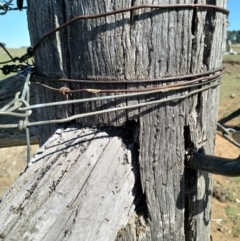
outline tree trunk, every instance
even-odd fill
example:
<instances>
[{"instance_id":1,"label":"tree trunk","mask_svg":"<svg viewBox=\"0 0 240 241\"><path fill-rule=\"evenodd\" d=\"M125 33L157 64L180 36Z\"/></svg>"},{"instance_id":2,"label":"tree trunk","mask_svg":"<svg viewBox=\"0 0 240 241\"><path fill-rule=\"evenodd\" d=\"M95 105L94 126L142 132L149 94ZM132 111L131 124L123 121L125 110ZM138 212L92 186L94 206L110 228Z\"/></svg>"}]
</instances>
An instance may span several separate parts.
<instances>
[{"instance_id":1,"label":"tree trunk","mask_svg":"<svg viewBox=\"0 0 240 241\"><path fill-rule=\"evenodd\" d=\"M107 82L103 84L65 84L71 89L141 89L151 87L153 83L143 84L127 83L127 80L152 79L168 76L179 76L191 73L198 73L221 67L226 35L227 17L220 11L201 8L194 9L151 9L147 8L96 19L81 20L50 36L41 43L34 54L37 75L56 78L87 79ZM115 233L115 238L108 239L108 226L103 226L100 232L105 232L106 240L142 240L180 240L189 240L206 241L210 240L210 220L212 180L208 173L184 169L185 148L192 147L200 148L203 144L207 154L213 154L217 116L218 88L214 87L179 101L165 103L82 118L75 120L84 128L95 126L111 126L123 128L131 124L134 128L131 135L138 139L135 155L139 166L142 192L134 193L134 199L139 199L138 195L143 196L126 224ZM90 15L142 4L141 1L61 1L44 1L28 1L28 17L31 40L33 44L44 34L71 19L80 15ZM59 119L82 113L145 102L152 100L182 96L192 89L185 89L138 97L54 107L38 110L39 120ZM67 98L77 99L101 95L86 92L63 96L37 85L37 101L40 103L63 100ZM40 126L40 143L44 143L56 129L56 125ZM188 0L180 3L201 3L214 4L221 7L226 7L226 0L202 0L198 1ZM33 80L58 88L62 87L65 83L47 81L35 76ZM175 4L180 2L175 0L157 0L153 4ZM94 203L89 203L88 215L94 214ZM126 79L126 83L112 84L107 83L110 80L118 81ZM76 214L80 218L75 220L80 231L85 229L78 223L81 218ZM98 172L108 176L108 169L98 170ZM67 206L67 199L61 195L61 202ZM104 184L99 182L94 184L101 190ZM153 86L159 86L168 84L167 80ZM58 197L58 188L50 194ZM119 207L117 217L125 210ZM129 183L129 191L134 187L134 183ZM51 224L52 231L59 228ZM81 205L82 200L78 199L76 205ZM73 240L98 240L81 238ZM146 5L153 2L145 0ZM104 221L104 215L98 219ZM59 214L53 213L57 219ZM69 187L70 194L74 191ZM70 235L66 240L72 240ZM182 82L177 80L170 83ZM90 221L86 225L93 225Z\"/></svg>"}]
</instances>

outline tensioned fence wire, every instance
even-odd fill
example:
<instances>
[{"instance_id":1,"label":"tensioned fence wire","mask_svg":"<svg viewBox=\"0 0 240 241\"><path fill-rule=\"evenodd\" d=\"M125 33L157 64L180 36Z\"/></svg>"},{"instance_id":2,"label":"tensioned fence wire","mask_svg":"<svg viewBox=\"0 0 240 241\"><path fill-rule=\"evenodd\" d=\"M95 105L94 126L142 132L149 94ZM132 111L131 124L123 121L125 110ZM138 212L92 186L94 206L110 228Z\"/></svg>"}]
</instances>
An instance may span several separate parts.
<instances>
[{"instance_id":1,"label":"tensioned fence wire","mask_svg":"<svg viewBox=\"0 0 240 241\"><path fill-rule=\"evenodd\" d=\"M0 115L7 115L9 116L25 118L24 120L20 120L18 124L0 124L0 128L13 128L26 129L26 136L28 145L30 144L28 127L39 125L62 123L85 117L122 110L138 108L162 103L172 101L177 101L218 86L221 83L219 79L223 72L223 68L219 68L215 70L207 71L205 73L156 79L140 80L123 80L111 81L111 85L114 81L116 84L125 83L125 84L132 83L158 83L170 80L180 80L189 79L183 83L171 84L158 87L151 87L143 89L89 89L91 88L72 90L66 87L59 88L55 88L36 81L35 84L53 91L57 91L64 95L82 92L88 92L93 94L102 93L115 93L115 95L110 95L81 99L60 101L49 103L42 103L30 106L29 101L30 81L32 74L32 67L26 62L34 53L43 41L49 36L79 20L90 19L94 19L122 13L140 9L185 9L190 9L199 8L210 9L227 14L229 13L227 9L218 6L206 4L183 4L157 5L145 4L143 5L137 5L130 7L103 13L79 16L50 31L40 38L32 47L28 48L27 53L19 58L13 59L9 53L5 50L11 58L9 62L14 61L25 62L27 65L3 66L1 69L8 73L12 71L17 72L21 75L27 73L22 93L20 97L20 92L16 93L15 98L9 103L0 109ZM45 120L34 122L29 122L29 117L31 114L33 109L63 105L69 105L79 103L84 103L102 100L108 100L125 98L171 91L174 90L189 90L188 92L179 96L169 97L164 99L160 99L129 105L78 114L63 119ZM35 76L40 79L47 79L51 81L76 82L83 82L89 84L98 82L93 80L56 79L43 76ZM106 81L100 81L96 84L106 84L110 82ZM194 88L194 90L190 90L188 89ZM9 1L10 6L11 1Z\"/></svg>"}]
</instances>

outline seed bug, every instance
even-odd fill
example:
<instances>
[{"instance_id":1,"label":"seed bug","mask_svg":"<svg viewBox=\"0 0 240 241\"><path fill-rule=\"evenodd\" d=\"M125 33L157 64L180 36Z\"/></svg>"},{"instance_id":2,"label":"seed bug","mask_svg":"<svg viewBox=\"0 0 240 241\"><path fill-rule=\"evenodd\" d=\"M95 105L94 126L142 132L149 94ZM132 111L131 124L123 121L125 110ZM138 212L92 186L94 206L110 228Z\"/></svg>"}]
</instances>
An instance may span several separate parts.
<instances>
[{"instance_id":1,"label":"seed bug","mask_svg":"<svg viewBox=\"0 0 240 241\"><path fill-rule=\"evenodd\" d=\"M23 8L23 0L17 0L17 6L19 10L22 10Z\"/></svg>"}]
</instances>

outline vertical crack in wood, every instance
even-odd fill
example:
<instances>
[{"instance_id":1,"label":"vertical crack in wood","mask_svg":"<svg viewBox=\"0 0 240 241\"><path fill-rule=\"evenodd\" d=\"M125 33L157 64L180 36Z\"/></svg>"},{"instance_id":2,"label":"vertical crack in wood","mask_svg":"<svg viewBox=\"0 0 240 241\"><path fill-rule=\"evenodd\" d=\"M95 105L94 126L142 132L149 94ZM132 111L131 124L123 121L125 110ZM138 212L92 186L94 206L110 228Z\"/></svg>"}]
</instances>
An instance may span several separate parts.
<instances>
[{"instance_id":1,"label":"vertical crack in wood","mask_svg":"<svg viewBox=\"0 0 240 241\"><path fill-rule=\"evenodd\" d=\"M133 143L134 147L131 148L133 158L132 162L135 178L135 183L133 188L134 202L135 209L134 212L130 218L127 225L119 230L115 241L126 241L124 240L145 241L150 240L149 237L150 233L149 220L148 211L146 201L146 196L143 192L142 184L141 183L139 159L139 123L134 121L127 121L125 127L125 136L123 139L124 144L129 147L129 143Z\"/></svg>"},{"instance_id":2,"label":"vertical crack in wood","mask_svg":"<svg viewBox=\"0 0 240 241\"><path fill-rule=\"evenodd\" d=\"M191 141L190 128L189 126L184 126L184 140L185 144L184 142L185 150L186 150L190 148L194 148L194 143Z\"/></svg>"},{"instance_id":3,"label":"vertical crack in wood","mask_svg":"<svg viewBox=\"0 0 240 241\"><path fill-rule=\"evenodd\" d=\"M191 11L193 11L192 16L191 28L192 38L192 54L190 66L190 72L193 73L194 69L193 70L194 66L193 63L195 63L195 56L196 46L195 48L196 42L196 36L195 36L197 29L197 9L195 8ZM194 0L193 4L197 4L198 2L198 0Z\"/></svg>"},{"instance_id":4,"label":"vertical crack in wood","mask_svg":"<svg viewBox=\"0 0 240 241\"><path fill-rule=\"evenodd\" d=\"M193 215L193 208L194 210L193 202L193 198L196 194L197 190L197 180L196 175L197 177L197 171L191 169L185 168L184 175L184 186L185 206L185 210L184 217L185 215L184 224L185 236L185 240L193 240L194 235L194 231L197 229L194 227L195 223ZM195 146L191 139L190 128L189 126L184 126L184 132L185 150L193 148Z\"/></svg>"},{"instance_id":5,"label":"vertical crack in wood","mask_svg":"<svg viewBox=\"0 0 240 241\"><path fill-rule=\"evenodd\" d=\"M69 44L70 43L66 40L70 38L70 35L69 30L67 27L65 30L66 41L64 42L67 43L67 47L65 48L66 52L65 54L66 62L66 68L67 74L69 78L72 78L73 73L72 72L71 55L71 50ZM74 5L73 1L70 1L70 4L64 0L63 1L63 10L64 8L63 14L64 22L67 22L69 19L69 15L68 17L69 13L72 19L74 17L72 11ZM75 114L75 105L69 105L68 108L69 117ZM74 85L71 83L69 83L67 84L70 89L74 89ZM69 99L73 99L73 95L67 95L68 100ZM75 123L76 123L76 121L72 121Z\"/></svg>"},{"instance_id":6,"label":"vertical crack in wood","mask_svg":"<svg viewBox=\"0 0 240 241\"><path fill-rule=\"evenodd\" d=\"M146 221L148 217L148 213L146 203L146 196L143 192L143 190L141 180L139 165L139 122L131 121L127 121L125 127L125 138L123 138L123 141L126 146L129 146L130 143L135 146L131 148L133 160L132 159L133 165L133 170L135 170L134 175L135 173L135 185L133 189L133 193L135 197L134 201L136 214L140 216L140 215L144 217Z\"/></svg>"},{"instance_id":7,"label":"vertical crack in wood","mask_svg":"<svg viewBox=\"0 0 240 241\"><path fill-rule=\"evenodd\" d=\"M151 78L151 73L152 59L153 59L152 57L154 50L152 39L153 37L152 31L153 33L153 27L151 26L155 25L153 23L153 11L150 11L149 16L150 22L149 39L148 54L148 58L149 60L147 69L149 78Z\"/></svg>"},{"instance_id":8,"label":"vertical crack in wood","mask_svg":"<svg viewBox=\"0 0 240 241\"><path fill-rule=\"evenodd\" d=\"M184 212L185 217L184 224L185 236L185 240L192 240L193 234L193 230L195 230L191 227L193 223L191 212L192 211L190 207L191 203L191 198L190 198L192 190L194 190L193 186L196 186L195 178L196 172L197 171L193 170L185 169L184 176L185 181L184 185L185 191L185 214ZM194 147L193 146L193 144L191 141L190 130L189 126L185 126L184 129L184 135L185 145L185 149Z\"/></svg>"},{"instance_id":9,"label":"vertical crack in wood","mask_svg":"<svg viewBox=\"0 0 240 241\"><path fill-rule=\"evenodd\" d=\"M208 37L205 37L204 40L203 59L203 64L206 70L209 69L211 53L213 45L214 39L213 39L215 32L215 28L216 24L214 23L216 18L216 11L212 10L208 10L205 17L205 22L204 31L207 36L208 34ZM216 5L216 0L208 0L207 3L208 4Z\"/></svg>"},{"instance_id":10,"label":"vertical crack in wood","mask_svg":"<svg viewBox=\"0 0 240 241\"><path fill-rule=\"evenodd\" d=\"M134 23L135 19L135 17L134 10L131 10L130 13L130 25L132 25ZM131 7L135 5L136 1L137 0L132 0L131 3Z\"/></svg>"},{"instance_id":11,"label":"vertical crack in wood","mask_svg":"<svg viewBox=\"0 0 240 241\"><path fill-rule=\"evenodd\" d=\"M67 74L69 75L68 77L70 78L72 73L71 66L71 58L70 60L71 52L67 39L69 38L69 32L67 27L65 30L64 28L66 38L66 42L64 43L67 43L66 54L65 53L66 64ZM68 2L67 4L65 0L63 0L63 4L62 2L63 8L62 6L63 12L63 20L65 24L69 19L69 9L72 9L73 7L73 3L71 0L70 5L70 7ZM72 84L68 82L70 89L72 88ZM72 11L70 11L71 13L72 15ZM73 18L73 16L70 17ZM73 112L73 109L72 110Z\"/></svg>"}]
</instances>

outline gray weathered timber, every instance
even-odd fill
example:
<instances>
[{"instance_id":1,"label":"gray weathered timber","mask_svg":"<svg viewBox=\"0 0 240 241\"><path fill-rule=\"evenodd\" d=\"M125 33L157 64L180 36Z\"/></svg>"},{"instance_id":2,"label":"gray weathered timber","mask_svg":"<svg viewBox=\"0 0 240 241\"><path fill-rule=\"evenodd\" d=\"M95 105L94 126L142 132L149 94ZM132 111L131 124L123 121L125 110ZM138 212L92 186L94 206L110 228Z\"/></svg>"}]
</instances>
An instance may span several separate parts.
<instances>
[{"instance_id":1,"label":"gray weathered timber","mask_svg":"<svg viewBox=\"0 0 240 241\"><path fill-rule=\"evenodd\" d=\"M14 99L15 95L17 92L21 92L24 84L24 79L18 75L14 75L16 76L9 77L1 81L0 82L0 109ZM25 131L20 131L16 128L14 129L0 129L0 148L5 147L17 146L22 145L26 145L26 142ZM0 116L0 124L13 124L17 123L20 119L15 117L9 116ZM29 127L30 134L30 138L31 144L37 144L38 142L38 127L31 127L30 129ZM31 86L30 90L30 104L34 104L35 102L35 92L33 86ZM36 115L36 111L34 110L32 114L29 118L30 121L36 121L37 119Z\"/></svg>"},{"instance_id":2,"label":"gray weathered timber","mask_svg":"<svg viewBox=\"0 0 240 241\"><path fill-rule=\"evenodd\" d=\"M227 18L225 14L211 10L199 9L153 10L146 9L97 19L80 21L45 39L34 54L37 74L53 77L62 77L80 79L92 79L106 82L105 88L145 88L152 85L129 84L109 85L106 80L121 80L146 79L195 73L220 67L224 50L226 34ZM127 224L119 229L116 241L130 240L137 241L158 240L181 241L185 240L210 241L210 234L211 188L212 183L211 176L207 173L184 168L185 148L194 147L200 148L203 144L207 154L213 154L215 136L218 95L218 88L213 88L181 101L171 102L128 111L116 112L77 120L83 127L90 126L118 126L133 125L135 131L129 134L138 139L139 153L135 154L139 163L141 184L137 187L142 190L142 199L136 207L136 211L131 214ZM71 1L43 1L28 1L28 15L31 40L33 44L44 34L65 22L79 15L98 13L144 3L152 4L151 0L139 1L85 1L81 0ZM102 102L79 104L72 106L61 106L38 111L38 118L43 119L51 119L62 118L79 113L146 101L152 99L180 96L190 90L182 91L178 90L144 97ZM95 96L89 93L74 94L65 97L40 87L37 90L37 102L43 102L61 100L68 98L81 98ZM226 0L201 0L197 1L189 0L157 0L153 4L198 3L215 4L222 7L226 7ZM40 142L44 143L55 130L55 125L41 127ZM87 88L100 88L98 84L88 85L65 84L72 89ZM55 87L62 87L63 83L45 81L43 82ZM98 230L105 233L107 238L110 226L104 226ZM90 207L96 208L93 202L88 207L84 207L89 214L94 214ZM96 169L98 173L108 177L108 171ZM46 213L50 210L44 207L39 209L40 214ZM54 213L52 218L61 219L61 215ZM58 199L58 193L52 191L51 195ZM98 219L105 223L104 215ZM51 231L60 229L53 225ZM77 150L73 150L71 154L76 155ZM41 193L45 195L46 185ZM72 195L73 190L69 186L69 191ZM81 221L76 219L76 225ZM67 198L62 196L63 202ZM97 210L101 212L100 206Z\"/></svg>"},{"instance_id":3,"label":"gray weathered timber","mask_svg":"<svg viewBox=\"0 0 240 241\"><path fill-rule=\"evenodd\" d=\"M37 152L31 161L30 167L20 176L18 180L5 195L0 205L0 239L5 241L14 240L51 241L68 240L92 240L113 241L117 235L118 230L126 225L129 219L134 214L135 204L140 200L136 200L139 178L138 163L133 155L135 149L134 144L126 140L126 135L122 129L116 128L82 128L78 125L58 130Z\"/></svg>"},{"instance_id":4,"label":"gray weathered timber","mask_svg":"<svg viewBox=\"0 0 240 241\"><path fill-rule=\"evenodd\" d=\"M221 66L223 53L225 49L226 31L227 24L226 17L221 14L214 11L208 11L207 13L203 11L197 11L195 17L193 27L193 42L192 65L192 71L196 72L214 68ZM186 216L185 221L186 236L187 240L195 240L199 241L204 240L209 240L210 226L211 203L212 185L212 179L211 175L205 172L197 172L186 169L185 182L187 194L186 198L185 209ZM203 144L207 154L214 155L215 135L215 131L217 127L217 112L219 93L219 89L211 89L189 99L189 105L190 107L188 119L189 132L191 142L195 144L197 148L201 147ZM197 3L203 3L214 4L226 8L226 0L210 0L208 1L202 0Z\"/></svg>"}]
</instances>

